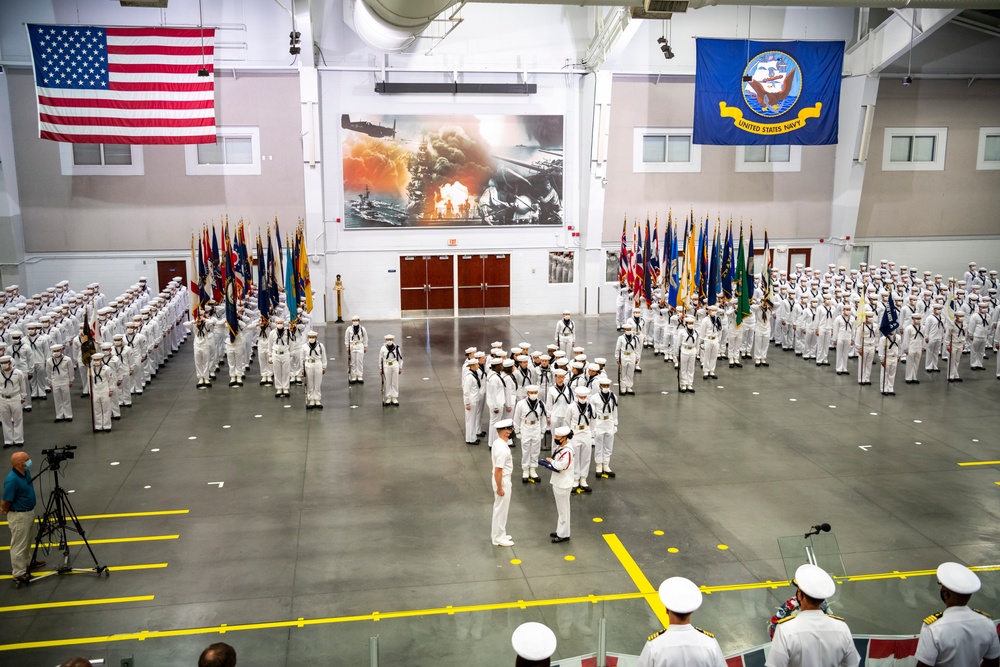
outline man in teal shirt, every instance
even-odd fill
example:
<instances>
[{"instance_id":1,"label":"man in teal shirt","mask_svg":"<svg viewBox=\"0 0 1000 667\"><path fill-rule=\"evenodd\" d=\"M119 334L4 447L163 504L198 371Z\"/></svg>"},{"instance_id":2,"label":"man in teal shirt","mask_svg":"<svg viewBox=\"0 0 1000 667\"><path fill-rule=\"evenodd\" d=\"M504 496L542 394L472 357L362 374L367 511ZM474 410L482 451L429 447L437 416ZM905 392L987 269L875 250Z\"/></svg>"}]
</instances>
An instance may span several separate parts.
<instances>
[{"instance_id":1,"label":"man in teal shirt","mask_svg":"<svg viewBox=\"0 0 1000 667\"><path fill-rule=\"evenodd\" d=\"M11 535L10 556L14 581L24 583L30 580L29 568L31 539L31 530L33 526L36 499L29 472L31 461L27 453L22 451L13 454L11 458L12 469L5 480L0 511L7 519ZM30 563L30 567L43 567L45 562Z\"/></svg>"}]
</instances>

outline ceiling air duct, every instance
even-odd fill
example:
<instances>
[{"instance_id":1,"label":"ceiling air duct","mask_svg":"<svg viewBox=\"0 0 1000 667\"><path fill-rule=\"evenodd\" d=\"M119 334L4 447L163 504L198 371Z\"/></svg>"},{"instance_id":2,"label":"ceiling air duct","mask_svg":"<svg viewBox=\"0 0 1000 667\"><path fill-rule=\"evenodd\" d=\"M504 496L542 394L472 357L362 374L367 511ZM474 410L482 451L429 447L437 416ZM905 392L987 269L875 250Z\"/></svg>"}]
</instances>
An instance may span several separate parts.
<instances>
[{"instance_id":1,"label":"ceiling air duct","mask_svg":"<svg viewBox=\"0 0 1000 667\"><path fill-rule=\"evenodd\" d=\"M426 29L441 12L457 3L457 0L354 0L352 15L354 31L370 46L377 49L390 52L400 52L409 46L420 32Z\"/></svg>"}]
</instances>

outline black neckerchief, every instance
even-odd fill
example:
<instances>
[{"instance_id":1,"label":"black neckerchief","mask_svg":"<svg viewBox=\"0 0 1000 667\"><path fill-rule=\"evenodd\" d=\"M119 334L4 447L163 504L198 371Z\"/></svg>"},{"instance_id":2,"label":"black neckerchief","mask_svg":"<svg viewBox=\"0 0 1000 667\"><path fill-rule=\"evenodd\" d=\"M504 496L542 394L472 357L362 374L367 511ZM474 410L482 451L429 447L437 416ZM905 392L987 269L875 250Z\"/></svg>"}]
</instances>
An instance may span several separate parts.
<instances>
[{"instance_id":1,"label":"black neckerchief","mask_svg":"<svg viewBox=\"0 0 1000 667\"><path fill-rule=\"evenodd\" d=\"M602 401L602 412L611 413L617 406L617 401L614 394L609 391L606 395L603 391L599 393L599 395Z\"/></svg>"},{"instance_id":2,"label":"black neckerchief","mask_svg":"<svg viewBox=\"0 0 1000 667\"><path fill-rule=\"evenodd\" d=\"M590 416L587 412L590 412L590 405L586 402L582 403L578 401L576 403L578 409L577 422L578 425L585 424L589 426Z\"/></svg>"},{"instance_id":3,"label":"black neckerchief","mask_svg":"<svg viewBox=\"0 0 1000 667\"><path fill-rule=\"evenodd\" d=\"M569 389L568 385L564 383L563 385L553 385L557 392L554 402L558 402L560 398L564 398L568 406L571 402L571 393L568 391Z\"/></svg>"}]
</instances>

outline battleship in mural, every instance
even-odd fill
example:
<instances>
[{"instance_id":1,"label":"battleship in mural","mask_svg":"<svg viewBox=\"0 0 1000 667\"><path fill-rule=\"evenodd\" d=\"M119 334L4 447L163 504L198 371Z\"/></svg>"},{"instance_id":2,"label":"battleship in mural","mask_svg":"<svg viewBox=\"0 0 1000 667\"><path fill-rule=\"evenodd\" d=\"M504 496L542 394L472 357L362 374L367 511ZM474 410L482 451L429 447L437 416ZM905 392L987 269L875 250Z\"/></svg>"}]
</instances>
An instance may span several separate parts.
<instances>
[{"instance_id":1,"label":"battleship in mural","mask_svg":"<svg viewBox=\"0 0 1000 667\"><path fill-rule=\"evenodd\" d=\"M344 141L344 185L346 209L346 228L518 226L563 225L562 196L563 181L562 116L459 116L455 117L400 117L391 119L395 137L347 136ZM379 127L388 128L390 119L382 117Z\"/></svg>"}]
</instances>

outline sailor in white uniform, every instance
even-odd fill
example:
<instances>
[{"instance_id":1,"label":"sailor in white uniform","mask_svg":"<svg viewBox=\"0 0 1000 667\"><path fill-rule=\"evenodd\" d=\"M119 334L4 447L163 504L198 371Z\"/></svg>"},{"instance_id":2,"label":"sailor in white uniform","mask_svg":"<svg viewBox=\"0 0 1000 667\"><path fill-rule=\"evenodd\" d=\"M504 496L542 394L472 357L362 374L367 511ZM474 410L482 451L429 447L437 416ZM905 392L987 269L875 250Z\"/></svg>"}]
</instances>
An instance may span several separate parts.
<instances>
[{"instance_id":1,"label":"sailor in white uniform","mask_svg":"<svg viewBox=\"0 0 1000 667\"><path fill-rule=\"evenodd\" d=\"M994 620L985 614L967 607L971 596L980 589L981 583L977 575L962 564L947 561L937 568L937 578L941 586L940 596L946 607L944 611L936 613L924 619L920 632L915 656L918 667L958 667L970 665L996 665L1000 654L1000 645Z\"/></svg>"},{"instance_id":2,"label":"sailor in white uniform","mask_svg":"<svg viewBox=\"0 0 1000 667\"><path fill-rule=\"evenodd\" d=\"M718 642L712 634L692 625L690 620L691 614L701 606L703 595L695 583L683 577L670 577L659 586L659 596L668 613L669 626L649 637L638 659L637 667L673 667L679 665L686 667L724 667L726 663Z\"/></svg>"}]
</instances>

